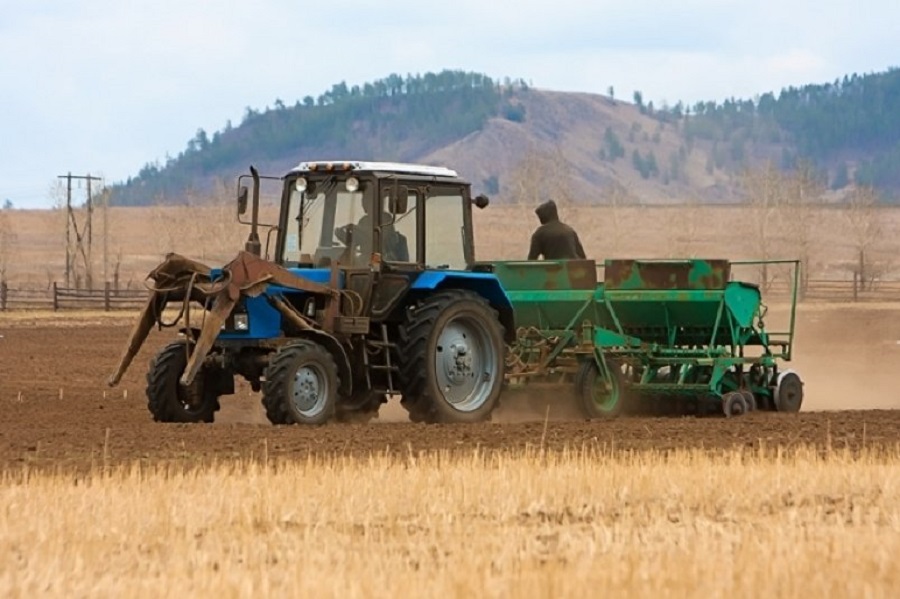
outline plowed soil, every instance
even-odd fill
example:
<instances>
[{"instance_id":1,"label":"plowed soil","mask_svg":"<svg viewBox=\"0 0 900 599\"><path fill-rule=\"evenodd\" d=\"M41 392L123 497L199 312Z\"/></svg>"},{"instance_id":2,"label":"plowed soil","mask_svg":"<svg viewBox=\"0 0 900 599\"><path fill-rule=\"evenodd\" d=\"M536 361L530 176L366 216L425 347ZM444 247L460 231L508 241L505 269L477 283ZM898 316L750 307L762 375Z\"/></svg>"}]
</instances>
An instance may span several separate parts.
<instances>
[{"instance_id":1,"label":"plowed soil","mask_svg":"<svg viewBox=\"0 0 900 599\"><path fill-rule=\"evenodd\" d=\"M367 425L334 424L322 427L275 427L266 422L257 396L243 384L236 395L225 397L215 425L178 425L154 423L145 405L144 376L149 359L173 336L169 333L154 333L119 387L110 390L105 384L129 335L130 321L105 317L55 320L0 319L0 469L28 467L85 469L101 464L164 460L288 459L327 454L364 455L387 452L405 454L428 450L469 451L479 448L487 452L542 447L550 449L593 447L621 450L635 449L792 447L807 444L826 447L896 446L900 429L900 413L894 383L900 379L896 363L895 319L883 320L894 311L885 309L873 316L870 308L827 328L842 338L833 340L817 337L816 323L833 318L820 310L801 319L801 334L807 334L803 364L818 365L805 375L807 399L800 414L757 413L737 418L623 418L611 421L554 420L527 406L505 405L490 424L421 426L407 422L403 411L393 402L383 407L380 418ZM860 344L879 350L851 364L856 335ZM884 339L872 339L865 327L876 328Z\"/></svg>"}]
</instances>

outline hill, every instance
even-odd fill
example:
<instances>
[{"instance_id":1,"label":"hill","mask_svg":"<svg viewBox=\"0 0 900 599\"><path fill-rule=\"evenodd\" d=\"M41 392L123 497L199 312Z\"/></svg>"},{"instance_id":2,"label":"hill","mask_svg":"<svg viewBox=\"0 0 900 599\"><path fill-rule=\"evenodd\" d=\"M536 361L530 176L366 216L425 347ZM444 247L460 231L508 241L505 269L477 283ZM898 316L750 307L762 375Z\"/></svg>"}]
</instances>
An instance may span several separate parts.
<instances>
[{"instance_id":1,"label":"hill","mask_svg":"<svg viewBox=\"0 0 900 599\"><path fill-rule=\"evenodd\" d=\"M454 168L501 202L531 202L552 195L581 203L636 201L658 203L693 201L733 202L742 198L741 173L769 162L783 169L810 168L822 184L838 191L855 182L878 186L884 199L892 199L900 186L900 72L893 69L880 74L850 76L832 83L791 88L752 99L656 107L635 91L632 102L596 94L556 92L531 88L520 80L498 82L485 75L456 71L402 77L396 74L358 87L341 82L317 98L306 97L289 107L280 101L261 112L248 108L241 124L209 135L201 129L178 156L162 164L147 164L136 176L111 188L113 202L123 206L182 202L189 193L210 191L219 181L231 182L252 163L266 174L279 175L302 160L316 158L392 160L444 164Z\"/></svg>"}]
</instances>

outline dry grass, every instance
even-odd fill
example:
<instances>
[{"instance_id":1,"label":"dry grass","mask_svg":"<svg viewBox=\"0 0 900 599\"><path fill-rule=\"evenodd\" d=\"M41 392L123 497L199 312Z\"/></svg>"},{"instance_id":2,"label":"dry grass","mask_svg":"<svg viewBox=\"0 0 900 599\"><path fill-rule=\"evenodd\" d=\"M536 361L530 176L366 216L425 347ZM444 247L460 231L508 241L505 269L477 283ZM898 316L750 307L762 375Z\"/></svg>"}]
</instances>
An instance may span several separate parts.
<instances>
[{"instance_id":1,"label":"dry grass","mask_svg":"<svg viewBox=\"0 0 900 599\"><path fill-rule=\"evenodd\" d=\"M660 206L627 205L614 207L604 205L586 206L567 205L560 208L561 219L575 227L581 238L588 256L601 261L605 258L673 258L696 257L753 260L763 258L754 231L755 224L752 209L744 206L704 206L700 205ZM531 206L492 206L475 214L477 257L482 260L501 259L523 259L527 254L530 235L538 223ZM816 210L809 225L815 231L809 249L810 278L849 279L857 265L857 251L847 233L848 213L842 209L822 208ZM789 215L776 213L771 220L767 252L769 258L798 259L801 249L792 229L795 225L787 221ZM900 251L900 239L886 236L875 241L870 248L872 266L876 275L895 279L900 266L895 257ZM900 228L900 208L881 208L874 213L886 231Z\"/></svg>"},{"instance_id":2,"label":"dry grass","mask_svg":"<svg viewBox=\"0 0 900 599\"><path fill-rule=\"evenodd\" d=\"M629 596L891 596L900 582L896 561L900 547L900 447L856 456L835 452L824 456L803 450L790 455L733 451L718 455L697 452L626 454L597 450L548 455L480 455L452 459L448 454L308 459L275 464L253 461L196 466L188 464L141 465L105 472L100 462L94 475L79 479L70 474L5 473L0 494L0 592L5 596L295 596L319 594L330 596Z\"/></svg>"},{"instance_id":3,"label":"dry grass","mask_svg":"<svg viewBox=\"0 0 900 599\"><path fill-rule=\"evenodd\" d=\"M704 206L576 205L562 205L561 218L577 228L588 255L597 259L620 257L708 257L733 259L761 259L752 209L744 206ZM107 278L111 278L118 260L121 287L141 288L146 274L172 250L213 265L225 264L242 248L249 229L235 223L230 203L218 205L170 207L115 208L111 210ZM7 213L16 233L7 274L11 287L45 288L53 281L64 281L64 223L56 211L17 210ZM476 250L478 259L519 259L527 255L530 236L537 223L531 205L498 205L475 211ZM858 258L848 232L848 212L842 209L821 208L809 220L814 233L809 250L811 278L849 278ZM771 215L769 257L796 258L801 254L789 214ZM880 236L869 249L875 274L892 278L900 267L895 257L900 251L899 238ZM875 212L884 231L900 227L900 209L883 208ZM95 230L94 267L96 280L103 279L102 229ZM268 205L262 219L271 222L274 217Z\"/></svg>"},{"instance_id":4,"label":"dry grass","mask_svg":"<svg viewBox=\"0 0 900 599\"><path fill-rule=\"evenodd\" d=\"M39 324L43 326L78 327L97 325L133 324L138 310L126 310L105 312L101 310L76 310L54 311L50 309L30 309L26 310L12 310L0 313L0 326L7 327L27 327Z\"/></svg>"}]
</instances>

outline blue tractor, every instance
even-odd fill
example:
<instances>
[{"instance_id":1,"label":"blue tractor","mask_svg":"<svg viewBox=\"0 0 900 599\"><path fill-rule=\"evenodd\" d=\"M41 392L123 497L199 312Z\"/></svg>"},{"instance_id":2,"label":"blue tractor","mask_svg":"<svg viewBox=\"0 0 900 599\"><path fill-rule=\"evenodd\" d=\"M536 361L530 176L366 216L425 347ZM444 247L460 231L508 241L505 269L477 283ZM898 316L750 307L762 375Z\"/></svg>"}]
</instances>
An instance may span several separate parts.
<instances>
[{"instance_id":1,"label":"blue tractor","mask_svg":"<svg viewBox=\"0 0 900 599\"><path fill-rule=\"evenodd\" d=\"M470 184L448 168L406 164L346 161L342 162L303 162L283 177L279 220L268 232L264 254L259 234L260 176L255 169L239 179L238 218L250 211L251 232L244 251L223 268L213 268L173 253L149 275L154 287L110 384L116 385L153 327L181 324L181 337L154 357L147 375L147 403L154 420L165 422L212 422L221 396L234 393L236 376L243 376L260 395L268 418L273 424L322 424L332 420L364 421L372 417L391 394L400 395L411 420L419 422L472 422L488 419L504 385L506 343L515 339L513 308L497 277L492 272L474 272L472 205L483 209L489 202L485 196L472 197ZM165 322L165 309L178 309L174 322Z\"/></svg>"}]
</instances>

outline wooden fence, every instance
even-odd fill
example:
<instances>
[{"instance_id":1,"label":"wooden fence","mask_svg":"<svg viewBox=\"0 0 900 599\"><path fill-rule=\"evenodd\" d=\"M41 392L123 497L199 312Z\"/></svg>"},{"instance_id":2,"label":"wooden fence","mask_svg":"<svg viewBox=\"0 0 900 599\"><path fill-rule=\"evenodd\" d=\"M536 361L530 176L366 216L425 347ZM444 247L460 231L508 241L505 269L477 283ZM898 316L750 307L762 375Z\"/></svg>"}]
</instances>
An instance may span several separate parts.
<instances>
[{"instance_id":1,"label":"wooden fence","mask_svg":"<svg viewBox=\"0 0 900 599\"><path fill-rule=\"evenodd\" d=\"M0 311L19 310L47 309L56 311L70 309L87 309L109 311L123 309L140 309L146 302L150 293L146 290L128 290L114 289L108 281L102 289L77 289L61 287L56 283L46 290L12 289L4 282L0 282Z\"/></svg>"},{"instance_id":2,"label":"wooden fence","mask_svg":"<svg viewBox=\"0 0 900 599\"><path fill-rule=\"evenodd\" d=\"M88 309L109 311L123 309L138 309L146 303L149 291L140 289L116 290L107 282L103 289L87 290L60 287L55 283L47 290L12 289L4 282L0 282L0 311L36 309L48 309L56 311L68 309ZM854 280L809 280L799 300L811 302L900 302L900 281L873 281L864 283ZM764 298L785 298L790 296L791 282L783 280L771 281L763 293Z\"/></svg>"},{"instance_id":3,"label":"wooden fence","mask_svg":"<svg viewBox=\"0 0 900 599\"><path fill-rule=\"evenodd\" d=\"M799 301L814 302L900 302L900 281L869 281L863 282L855 279L849 280L809 280L805 288L800 290L798 297ZM782 280L771 282L763 291L763 298L778 297L789 297L791 290L791 282Z\"/></svg>"}]
</instances>

